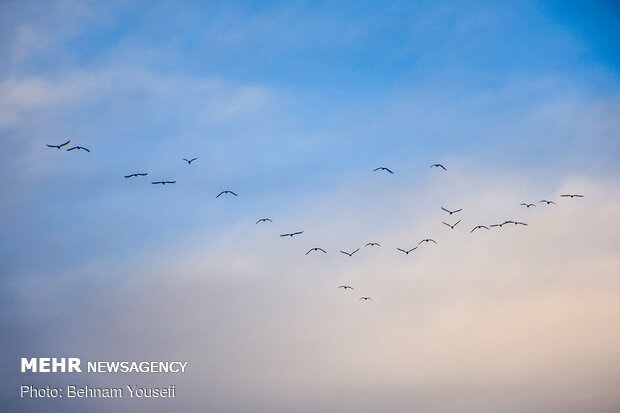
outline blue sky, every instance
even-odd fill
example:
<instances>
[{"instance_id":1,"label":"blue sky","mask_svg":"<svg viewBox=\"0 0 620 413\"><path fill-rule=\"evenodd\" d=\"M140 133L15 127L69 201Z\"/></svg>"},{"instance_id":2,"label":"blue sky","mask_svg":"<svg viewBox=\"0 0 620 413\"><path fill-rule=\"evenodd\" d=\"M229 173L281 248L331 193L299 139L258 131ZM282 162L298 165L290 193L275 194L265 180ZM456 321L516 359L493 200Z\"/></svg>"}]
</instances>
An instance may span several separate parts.
<instances>
[{"instance_id":1,"label":"blue sky","mask_svg":"<svg viewBox=\"0 0 620 413\"><path fill-rule=\"evenodd\" d=\"M251 396L242 402L221 398L219 406L243 410L244 403L265 399L264 411L287 411L268 395L283 382L264 361L281 362L250 323L277 330L270 320L280 320L282 344L304 335L294 325L323 324L335 336L309 356L319 363L343 344L354 346L358 338L351 330L341 337L334 323L346 320L344 309L328 297L335 282L358 282L391 304L356 316L354 326L371 316L372 334L404 339L379 321L412 316L430 350L414 355L398 350L414 367L420 359L439 357L427 331L461 331L459 314L482 314L499 296L516 305L491 324L506 324L531 304L546 314L550 323L564 310L583 321L573 331L550 332L549 349L558 337L582 336L589 322L601 325L619 314L611 299L619 287L612 275L620 266L611 245L617 243L618 225L607 223L620 209L618 196L619 156L618 6L613 2L235 2L65 2L3 2L0 6L0 171L6 182L0 190L0 242L1 324L13 333L1 346L12 357L25 351L76 351L93 358L110 351L110 337L140 327L154 333L159 307L141 294L146 282L152 295L176 308L174 319L196 320L197 314L220 314L230 327L206 320L217 337L217 359L204 361L197 348L172 341L177 327L197 345L206 345L209 338L187 326L170 324L170 354L181 348L194 363L221 363L232 378L240 371L223 338L250 343L245 350L258 372L266 368L264 384L244 383ZM300 260L306 249L321 244L336 254L379 237L392 250L430 235L445 237L439 205L465 205L467 225L515 216L540 223L507 243L443 238L449 245L411 267L388 253L346 261L332 254L319 263ZM334 401L314 386L326 377L340 377L347 395L370 383L386 389L376 401L394 392L387 369L379 383L306 366L301 352L285 353L306 375L310 390L291 396L291 405L315 397L319 411ZM563 191L588 192L585 203L525 214L517 204L557 196ZM619 365L620 355L604 346L617 340L600 329L592 340L603 347L573 349L577 355L599 350L613 366ZM514 263L495 281L496 269L479 264L508 256L517 249L533 259ZM461 261L465 276L454 285L470 299L461 309L458 295L440 293ZM415 386L393 362L389 342L373 342L404 387ZM592 295L580 296L583 277L593 265L600 270ZM127 334L126 350L139 357L140 348L157 353L144 339ZM66 141L91 148L91 153L58 151L44 146ZM248 319L240 318L230 303L266 305ZM445 375L436 385L466 389L467 375ZM137 318L118 327L111 313L131 307ZM402 282L402 288L425 304L410 309L401 293L388 288ZM440 281L400 279L408 270L432 273ZM305 238L281 244L278 234L303 228ZM204 292L214 303L195 307L187 301ZM613 382L600 368L586 384ZM581 253L572 248L591 235L598 240ZM546 411L562 410L568 401L552 399ZM472 328L471 343L484 342L485 331ZM159 179L176 179L177 184L159 188L149 183ZM240 193L238 198L214 198L225 188ZM600 412L619 400L603 393ZM148 171L145 179L123 179L123 174ZM440 396L429 403L427 411L442 411ZM368 357L373 347L359 346L352 354ZM427 167L435 161L447 165L447 174ZM272 217L274 226L255 226L256 219ZM412 401L398 394L394 412ZM377 166L389 166L395 175L372 173ZM488 282L478 295L474 273ZM599 312L587 313L589 300L602 304ZM462 360L479 355L455 347ZM384 284L371 275L385 266ZM10 371L14 359L3 358L3 371ZM549 366L564 368L548 351ZM481 411L475 390L470 409ZM78 338L83 328L98 339ZM525 278L523 286L512 284L519 273ZM555 257L548 264L540 255L544 251ZM199 157L191 166L181 160L185 157ZM575 221L599 230L593 235ZM564 306L566 296L581 304ZM2 389L2 397L10 401L11 390ZM66 335L48 326L66 326ZM223 395L233 388L219 382ZM504 400L524 396L507 392ZM524 327L524 338L537 334ZM24 326L40 328L41 337ZM8 383L20 379L7 373Z\"/></svg>"}]
</instances>

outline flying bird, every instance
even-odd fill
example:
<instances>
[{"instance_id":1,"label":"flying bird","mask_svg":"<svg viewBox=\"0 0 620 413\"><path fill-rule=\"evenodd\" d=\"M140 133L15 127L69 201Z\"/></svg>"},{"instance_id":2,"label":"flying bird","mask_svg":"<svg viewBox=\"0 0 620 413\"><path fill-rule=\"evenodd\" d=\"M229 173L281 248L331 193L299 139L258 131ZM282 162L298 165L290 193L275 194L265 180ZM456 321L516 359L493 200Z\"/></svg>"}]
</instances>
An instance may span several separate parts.
<instances>
[{"instance_id":1,"label":"flying bird","mask_svg":"<svg viewBox=\"0 0 620 413\"><path fill-rule=\"evenodd\" d=\"M436 244L438 243L432 239L423 239L423 240L419 242L418 246L424 242L432 242Z\"/></svg>"},{"instance_id":2,"label":"flying bird","mask_svg":"<svg viewBox=\"0 0 620 413\"><path fill-rule=\"evenodd\" d=\"M546 203L548 205L552 204L554 205L558 205L553 201L546 200L542 200L538 202L541 203Z\"/></svg>"},{"instance_id":3,"label":"flying bird","mask_svg":"<svg viewBox=\"0 0 620 413\"><path fill-rule=\"evenodd\" d=\"M429 168L429 169L435 167L442 168L444 171L447 170L442 164L436 163L434 164L432 164Z\"/></svg>"},{"instance_id":4,"label":"flying bird","mask_svg":"<svg viewBox=\"0 0 620 413\"><path fill-rule=\"evenodd\" d=\"M482 225L479 225L475 227L469 232L472 233L477 229L483 229L483 228L488 230L490 229L486 226Z\"/></svg>"},{"instance_id":5,"label":"flying bird","mask_svg":"<svg viewBox=\"0 0 620 413\"><path fill-rule=\"evenodd\" d=\"M374 242L370 242L366 244L365 247L370 246L377 246L381 247L382 246L378 243Z\"/></svg>"},{"instance_id":6,"label":"flying bird","mask_svg":"<svg viewBox=\"0 0 620 413\"><path fill-rule=\"evenodd\" d=\"M349 256L350 257L358 251L359 251L360 248L357 248L357 249L350 253L345 251L340 250L340 252Z\"/></svg>"},{"instance_id":7,"label":"flying bird","mask_svg":"<svg viewBox=\"0 0 620 413\"><path fill-rule=\"evenodd\" d=\"M443 207L440 208L445 211L446 212L447 212L451 215L458 212L462 211L462 207L461 209L456 209L458 210L451 211Z\"/></svg>"},{"instance_id":8,"label":"flying bird","mask_svg":"<svg viewBox=\"0 0 620 413\"><path fill-rule=\"evenodd\" d=\"M297 232L281 234L280 237L285 237L287 236L292 237L296 235L302 234L303 232L304 231L299 231Z\"/></svg>"},{"instance_id":9,"label":"flying bird","mask_svg":"<svg viewBox=\"0 0 620 413\"><path fill-rule=\"evenodd\" d=\"M576 197L580 198L584 196L583 195L575 194L564 194L559 196L564 197L568 197L572 198Z\"/></svg>"},{"instance_id":10,"label":"flying bird","mask_svg":"<svg viewBox=\"0 0 620 413\"><path fill-rule=\"evenodd\" d=\"M325 250L319 247L315 247L313 248L312 248L308 251L307 251L305 255L308 255L310 252L315 251L320 251L324 253L328 253Z\"/></svg>"},{"instance_id":11,"label":"flying bird","mask_svg":"<svg viewBox=\"0 0 620 413\"><path fill-rule=\"evenodd\" d=\"M411 252L417 249L418 248L417 246L408 250L400 249L402 248L398 248L396 249L406 254L407 255Z\"/></svg>"},{"instance_id":12,"label":"flying bird","mask_svg":"<svg viewBox=\"0 0 620 413\"><path fill-rule=\"evenodd\" d=\"M131 173L133 174L125 175L124 178L129 178L133 177L144 176L149 175L146 173Z\"/></svg>"},{"instance_id":13,"label":"flying bird","mask_svg":"<svg viewBox=\"0 0 620 413\"><path fill-rule=\"evenodd\" d=\"M362 297L358 300L362 300L366 301L370 300L373 301L371 297Z\"/></svg>"},{"instance_id":14,"label":"flying bird","mask_svg":"<svg viewBox=\"0 0 620 413\"><path fill-rule=\"evenodd\" d=\"M341 285L337 288L343 288L344 290L349 289L353 290L354 288L348 285Z\"/></svg>"},{"instance_id":15,"label":"flying bird","mask_svg":"<svg viewBox=\"0 0 620 413\"><path fill-rule=\"evenodd\" d=\"M519 205L525 206L529 209L531 207L536 207L536 205L532 203L522 203Z\"/></svg>"},{"instance_id":16,"label":"flying bird","mask_svg":"<svg viewBox=\"0 0 620 413\"><path fill-rule=\"evenodd\" d=\"M235 192L227 190L221 192L215 197L218 198L222 195L225 194L231 194L235 196L238 196Z\"/></svg>"},{"instance_id":17,"label":"flying bird","mask_svg":"<svg viewBox=\"0 0 620 413\"><path fill-rule=\"evenodd\" d=\"M54 145L46 144L47 146L51 148L55 148L60 149L66 145L69 144L70 140L69 140L64 143L59 145Z\"/></svg>"},{"instance_id":18,"label":"flying bird","mask_svg":"<svg viewBox=\"0 0 620 413\"><path fill-rule=\"evenodd\" d=\"M168 184L172 184L177 182L175 181L155 181L151 183L154 184L161 184L163 185Z\"/></svg>"},{"instance_id":19,"label":"flying bird","mask_svg":"<svg viewBox=\"0 0 620 413\"><path fill-rule=\"evenodd\" d=\"M90 152L90 150L84 147L80 146L76 146L72 147L68 149L67 150L67 151L78 150L84 150L88 152Z\"/></svg>"},{"instance_id":20,"label":"flying bird","mask_svg":"<svg viewBox=\"0 0 620 413\"><path fill-rule=\"evenodd\" d=\"M508 220L501 225L506 224L514 224L515 226L520 225L528 226L526 225L528 224L521 222L516 221Z\"/></svg>"},{"instance_id":21,"label":"flying bird","mask_svg":"<svg viewBox=\"0 0 620 413\"><path fill-rule=\"evenodd\" d=\"M447 223L442 221L443 223L444 224L448 226L452 229L462 221L460 220L455 223L456 224L451 225Z\"/></svg>"},{"instance_id":22,"label":"flying bird","mask_svg":"<svg viewBox=\"0 0 620 413\"><path fill-rule=\"evenodd\" d=\"M182 159L188 163L188 165L192 163L194 161L198 159L199 158L194 157L196 158L194 158L190 160L189 160L185 158Z\"/></svg>"},{"instance_id":23,"label":"flying bird","mask_svg":"<svg viewBox=\"0 0 620 413\"><path fill-rule=\"evenodd\" d=\"M256 223L257 224L263 222L274 222L271 219L267 218L263 218L259 219Z\"/></svg>"},{"instance_id":24,"label":"flying bird","mask_svg":"<svg viewBox=\"0 0 620 413\"><path fill-rule=\"evenodd\" d=\"M391 170L385 167L379 167L377 168L376 168L372 171L378 171L380 170L385 171L391 174L395 173Z\"/></svg>"}]
</instances>

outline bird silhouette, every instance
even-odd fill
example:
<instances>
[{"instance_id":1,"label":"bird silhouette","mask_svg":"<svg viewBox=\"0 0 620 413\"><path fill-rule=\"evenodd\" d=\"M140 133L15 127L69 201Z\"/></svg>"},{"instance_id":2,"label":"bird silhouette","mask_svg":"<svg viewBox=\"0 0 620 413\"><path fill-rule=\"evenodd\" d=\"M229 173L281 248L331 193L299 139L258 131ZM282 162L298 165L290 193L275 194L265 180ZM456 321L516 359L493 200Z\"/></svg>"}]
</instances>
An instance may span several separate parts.
<instances>
[{"instance_id":1,"label":"bird silhouette","mask_svg":"<svg viewBox=\"0 0 620 413\"><path fill-rule=\"evenodd\" d=\"M432 242L436 244L438 243L432 239L423 239L423 240L419 242L418 246L424 242Z\"/></svg>"},{"instance_id":2,"label":"bird silhouette","mask_svg":"<svg viewBox=\"0 0 620 413\"><path fill-rule=\"evenodd\" d=\"M536 207L536 205L532 203L522 203L519 205L526 206L528 208L532 207Z\"/></svg>"},{"instance_id":3,"label":"bird silhouette","mask_svg":"<svg viewBox=\"0 0 620 413\"><path fill-rule=\"evenodd\" d=\"M360 248L357 248L357 249L350 253L345 251L340 250L340 252L349 256L350 257L358 251L359 251Z\"/></svg>"},{"instance_id":4,"label":"bird silhouette","mask_svg":"<svg viewBox=\"0 0 620 413\"><path fill-rule=\"evenodd\" d=\"M188 163L188 165L192 163L194 161L198 159L199 158L194 157L196 158L194 158L190 160L189 160L185 158L182 159Z\"/></svg>"},{"instance_id":5,"label":"bird silhouette","mask_svg":"<svg viewBox=\"0 0 620 413\"><path fill-rule=\"evenodd\" d=\"M417 249L418 248L417 246L408 250L403 249L399 248L396 249L406 254L407 255L411 252Z\"/></svg>"},{"instance_id":6,"label":"bird silhouette","mask_svg":"<svg viewBox=\"0 0 620 413\"><path fill-rule=\"evenodd\" d=\"M479 225L475 227L469 232L472 233L477 229L485 229L489 230L490 229L486 226L482 225Z\"/></svg>"},{"instance_id":7,"label":"bird silhouette","mask_svg":"<svg viewBox=\"0 0 620 413\"><path fill-rule=\"evenodd\" d=\"M522 222L516 221L508 220L503 223L504 224L514 224L515 226L520 225L528 226L527 225L527 224Z\"/></svg>"},{"instance_id":8,"label":"bird silhouette","mask_svg":"<svg viewBox=\"0 0 620 413\"><path fill-rule=\"evenodd\" d=\"M263 222L274 222L271 219L267 218L263 218L259 219L256 223L257 224Z\"/></svg>"},{"instance_id":9,"label":"bird silhouette","mask_svg":"<svg viewBox=\"0 0 620 413\"><path fill-rule=\"evenodd\" d=\"M129 178L133 177L144 176L149 175L146 173L131 173L133 174L125 175L124 178Z\"/></svg>"},{"instance_id":10,"label":"bird silhouette","mask_svg":"<svg viewBox=\"0 0 620 413\"><path fill-rule=\"evenodd\" d=\"M490 225L490 227L500 227L500 228L504 226L502 225L504 225L508 222L503 222L505 223L495 224Z\"/></svg>"},{"instance_id":11,"label":"bird silhouette","mask_svg":"<svg viewBox=\"0 0 620 413\"><path fill-rule=\"evenodd\" d=\"M374 242L370 242L366 244L365 247L370 246L377 246L381 247L382 246L378 243Z\"/></svg>"},{"instance_id":12,"label":"bird silhouette","mask_svg":"<svg viewBox=\"0 0 620 413\"><path fill-rule=\"evenodd\" d=\"M176 181L153 181L152 184L159 184L163 185L176 183Z\"/></svg>"},{"instance_id":13,"label":"bird silhouette","mask_svg":"<svg viewBox=\"0 0 620 413\"><path fill-rule=\"evenodd\" d=\"M308 255L310 252L315 251L320 251L324 253L328 253L325 250L319 247L314 247L307 251L305 255Z\"/></svg>"},{"instance_id":14,"label":"bird silhouette","mask_svg":"<svg viewBox=\"0 0 620 413\"><path fill-rule=\"evenodd\" d=\"M572 198L576 197L580 198L585 196L577 194L576 194L564 194L559 196L564 197L568 197Z\"/></svg>"},{"instance_id":15,"label":"bird silhouette","mask_svg":"<svg viewBox=\"0 0 620 413\"><path fill-rule=\"evenodd\" d=\"M542 200L538 202L541 203L546 203L548 205L552 204L554 205L558 205L553 201L546 200Z\"/></svg>"},{"instance_id":16,"label":"bird silhouette","mask_svg":"<svg viewBox=\"0 0 620 413\"><path fill-rule=\"evenodd\" d=\"M451 211L443 207L440 208L445 211L446 212L447 212L451 215L458 212L462 211L462 207L461 209L456 209L458 210Z\"/></svg>"},{"instance_id":17,"label":"bird silhouette","mask_svg":"<svg viewBox=\"0 0 620 413\"><path fill-rule=\"evenodd\" d=\"M73 146L75 147L68 148L67 151L78 150L84 150L88 152L90 152L90 150L84 147L80 146Z\"/></svg>"},{"instance_id":18,"label":"bird silhouette","mask_svg":"<svg viewBox=\"0 0 620 413\"><path fill-rule=\"evenodd\" d=\"M296 235L302 234L303 232L304 231L299 231L297 232L281 234L280 237L285 237L287 236L292 237Z\"/></svg>"},{"instance_id":19,"label":"bird silhouette","mask_svg":"<svg viewBox=\"0 0 620 413\"><path fill-rule=\"evenodd\" d=\"M385 171L391 174L395 173L391 170L385 167L379 167L377 168L376 168L372 171L378 171L380 170Z\"/></svg>"},{"instance_id":20,"label":"bird silhouette","mask_svg":"<svg viewBox=\"0 0 620 413\"><path fill-rule=\"evenodd\" d=\"M358 300L360 300L369 301L367 300L373 301L371 297L362 297Z\"/></svg>"},{"instance_id":21,"label":"bird silhouette","mask_svg":"<svg viewBox=\"0 0 620 413\"><path fill-rule=\"evenodd\" d=\"M462 221L460 220L455 223L456 224L451 225L447 223L442 221L443 223L444 224L448 226L452 229Z\"/></svg>"},{"instance_id":22,"label":"bird silhouette","mask_svg":"<svg viewBox=\"0 0 620 413\"><path fill-rule=\"evenodd\" d=\"M447 170L443 165L439 163L434 163L436 164L432 164L429 168L429 169L434 167L441 168L445 171L446 170Z\"/></svg>"},{"instance_id":23,"label":"bird silhouette","mask_svg":"<svg viewBox=\"0 0 620 413\"><path fill-rule=\"evenodd\" d=\"M337 288L343 288L344 290L349 289L353 290L354 288L348 285L341 285Z\"/></svg>"},{"instance_id":24,"label":"bird silhouette","mask_svg":"<svg viewBox=\"0 0 620 413\"><path fill-rule=\"evenodd\" d=\"M46 144L47 146L51 148L55 148L60 149L66 145L69 144L70 140L66 141L66 142L59 145L54 145Z\"/></svg>"},{"instance_id":25,"label":"bird silhouette","mask_svg":"<svg viewBox=\"0 0 620 413\"><path fill-rule=\"evenodd\" d=\"M238 196L235 192L227 190L221 192L215 197L218 198L222 195L225 194L231 194L235 196Z\"/></svg>"}]
</instances>

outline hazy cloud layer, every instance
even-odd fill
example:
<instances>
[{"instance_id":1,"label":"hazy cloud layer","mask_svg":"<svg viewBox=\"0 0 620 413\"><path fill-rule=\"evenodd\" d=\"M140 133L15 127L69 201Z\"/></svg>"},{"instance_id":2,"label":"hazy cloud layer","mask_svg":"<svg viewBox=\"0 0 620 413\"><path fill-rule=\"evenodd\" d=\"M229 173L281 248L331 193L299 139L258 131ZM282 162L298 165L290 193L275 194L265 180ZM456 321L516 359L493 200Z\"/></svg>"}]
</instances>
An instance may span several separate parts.
<instances>
[{"instance_id":1,"label":"hazy cloud layer","mask_svg":"<svg viewBox=\"0 0 620 413\"><path fill-rule=\"evenodd\" d=\"M3 2L0 6L0 67L0 228L1 401L10 411L244 411L615 412L619 407L620 335L619 177L620 130L614 7L540 4L483 5L409 2L311 5L300 3L174 5L169 3L51 1L44 3ZM16 368L20 356L78 356L85 360L188 359L189 372L180 377L21 375ZM19 383L39 384L178 384L177 399L157 402L23 400L16 397ZM471 232L473 226L500 223L510 218L529 225ZM91 148L91 153L46 148L66 141ZM427 236L437 240L405 255L395 248L411 249ZM161 188L150 181L171 178L178 183ZM149 172L143 180L122 178L132 172ZM237 191L239 197L214 197L224 189ZM584 193L584 199L563 199L560 193ZM278 236L299 229L305 233L292 239ZM304 254L312 247L323 247L328 253ZM440 206L464 211L449 217ZM428 169L434 162L442 162L449 170ZM254 224L261 217L273 218L274 223ZM538 204L541 199L553 199L558 206ZM342 283L354 286L354 292L336 288ZM385 165L396 173L372 172ZM441 222L461 222L453 231ZM350 258L339 252L362 249ZM538 203L535 208L521 207L520 202ZM181 159L199 157L191 166ZM374 240L383 247L363 247Z\"/></svg>"}]
</instances>

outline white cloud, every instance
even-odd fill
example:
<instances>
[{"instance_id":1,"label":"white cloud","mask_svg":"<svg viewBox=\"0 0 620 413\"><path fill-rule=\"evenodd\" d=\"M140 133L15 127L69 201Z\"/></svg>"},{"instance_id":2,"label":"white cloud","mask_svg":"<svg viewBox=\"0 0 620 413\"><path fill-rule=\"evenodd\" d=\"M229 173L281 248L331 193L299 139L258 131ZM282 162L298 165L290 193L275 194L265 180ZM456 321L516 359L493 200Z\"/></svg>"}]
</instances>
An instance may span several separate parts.
<instances>
[{"instance_id":1,"label":"white cloud","mask_svg":"<svg viewBox=\"0 0 620 413\"><path fill-rule=\"evenodd\" d=\"M436 186L432 172L419 185L370 190L371 184L350 182L315 199L308 198L299 211L290 211L272 226L253 226L252 222L233 224L224 237L212 238L208 228L200 228L183 243L136 259L134 269L124 270L123 283L109 292L86 299L92 305L72 328L92 331L71 344L95 357L184 356L193 367L191 373L179 381L188 410L196 410L207 393L210 406L244 409L259 403L259 410L282 410L312 402L321 410L358 411L364 406L388 406L393 411L408 411L413 403L429 411L451 410L445 403L448 398L458 399L461 411L518 411L526 400L545 407L545 411L563 411L566 403L600 412L619 402L612 389L618 378L620 332L613 328L620 313L619 292L620 259L615 248L620 242L620 228L615 218L620 210L617 184L584 178L559 182L547 196L559 204L526 209L517 205L525 193L536 201L541 187L517 175L480 178L463 168L454 180L455 168L444 178L446 188ZM450 191L464 208L461 226L452 231L440 223L447 218L437 205ZM501 217L526 220L528 227L509 227L471 234L470 227L478 223L488 224ZM394 250L402 241L414 245L429 234L439 242L438 246L424 245L408 257ZM364 248L350 260L337 250L363 245L370 236L384 246L377 249ZM306 232L300 238L282 239L277 234L297 221ZM558 199L558 194L578 189L587 196L582 199ZM315 243L329 250L328 255L303 255ZM82 270L65 282L87 286ZM336 289L341 282L355 286L354 293ZM484 405L489 393L481 389L490 389L498 404ZM359 295L372 295L374 302L358 302ZM70 304L59 315L74 311ZM46 299L54 303L54 292ZM111 348L110 340L121 343Z\"/></svg>"}]
</instances>

